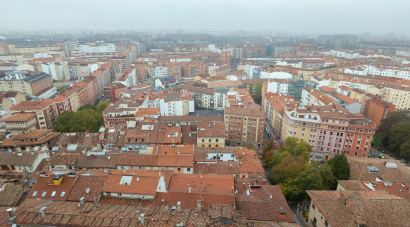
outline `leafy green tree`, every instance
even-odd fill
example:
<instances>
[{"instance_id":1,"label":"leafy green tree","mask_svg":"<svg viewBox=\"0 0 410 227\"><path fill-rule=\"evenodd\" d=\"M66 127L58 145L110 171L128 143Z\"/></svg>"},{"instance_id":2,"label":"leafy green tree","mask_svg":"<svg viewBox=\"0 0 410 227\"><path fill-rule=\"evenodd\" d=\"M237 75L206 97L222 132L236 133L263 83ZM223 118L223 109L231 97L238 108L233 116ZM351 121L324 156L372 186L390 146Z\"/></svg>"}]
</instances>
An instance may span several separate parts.
<instances>
[{"instance_id":1,"label":"leafy green tree","mask_svg":"<svg viewBox=\"0 0 410 227\"><path fill-rule=\"evenodd\" d=\"M389 140L389 149L394 152L398 153L400 150L400 146L405 142L410 139L410 122L401 122L403 123L399 123L390 131Z\"/></svg>"},{"instance_id":2,"label":"leafy green tree","mask_svg":"<svg viewBox=\"0 0 410 227\"><path fill-rule=\"evenodd\" d=\"M293 202L297 202L303 200L303 195L304 191L299 187L291 181L281 184L279 184L284 195L287 200Z\"/></svg>"},{"instance_id":3,"label":"leafy green tree","mask_svg":"<svg viewBox=\"0 0 410 227\"><path fill-rule=\"evenodd\" d=\"M301 156L302 157L307 161L309 160L310 156L311 147L310 146L307 142L299 139L295 137L287 137L285 141L285 146L281 146L280 149L281 151L285 151L293 155Z\"/></svg>"},{"instance_id":4,"label":"leafy green tree","mask_svg":"<svg viewBox=\"0 0 410 227\"><path fill-rule=\"evenodd\" d=\"M75 112L70 111L66 111L64 112L58 116L57 117L55 121L53 126L53 130L57 132L71 132L70 128L71 128L73 121L72 121L74 117L75 113Z\"/></svg>"},{"instance_id":5,"label":"leafy green tree","mask_svg":"<svg viewBox=\"0 0 410 227\"><path fill-rule=\"evenodd\" d=\"M347 157L343 154L336 154L333 158L326 162L329 165L334 176L337 180L348 180L350 176L350 164L347 159Z\"/></svg>"},{"instance_id":6,"label":"leafy green tree","mask_svg":"<svg viewBox=\"0 0 410 227\"><path fill-rule=\"evenodd\" d=\"M404 159L405 160L410 160L410 139L401 144L400 149L400 158Z\"/></svg>"},{"instance_id":7,"label":"leafy green tree","mask_svg":"<svg viewBox=\"0 0 410 227\"><path fill-rule=\"evenodd\" d=\"M272 159L275 154L275 152L271 150L265 153L264 154L264 158L263 160L266 165L269 165L271 163Z\"/></svg>"},{"instance_id":8,"label":"leafy green tree","mask_svg":"<svg viewBox=\"0 0 410 227\"><path fill-rule=\"evenodd\" d=\"M101 112L107 108L111 103L107 102L101 102L97 104L96 109L97 112Z\"/></svg>"},{"instance_id":9,"label":"leafy green tree","mask_svg":"<svg viewBox=\"0 0 410 227\"><path fill-rule=\"evenodd\" d=\"M53 127L54 131L59 132L83 132L87 130L91 132L98 132L99 128L103 125L103 119L102 114L95 111L91 109L85 109L75 112L67 111L58 116Z\"/></svg>"},{"instance_id":10,"label":"leafy green tree","mask_svg":"<svg viewBox=\"0 0 410 227\"><path fill-rule=\"evenodd\" d=\"M283 158L283 160L278 164L273 166L270 172L270 180L272 184L276 184L285 183L289 181L292 181L298 174L304 170L306 162L302 157L298 156L290 156Z\"/></svg>"},{"instance_id":11,"label":"leafy green tree","mask_svg":"<svg viewBox=\"0 0 410 227\"><path fill-rule=\"evenodd\" d=\"M390 131L391 130L398 124L402 122L410 122L410 117L408 111L394 111L392 112L388 112L388 113L385 119L383 119L378 129L377 128L377 133L380 134L388 135Z\"/></svg>"},{"instance_id":12,"label":"leafy green tree","mask_svg":"<svg viewBox=\"0 0 410 227\"><path fill-rule=\"evenodd\" d=\"M76 111L80 111L86 109L91 109L95 111L97 111L96 106L95 106L91 104L87 104L87 105L81 107Z\"/></svg>"},{"instance_id":13,"label":"leafy green tree","mask_svg":"<svg viewBox=\"0 0 410 227\"><path fill-rule=\"evenodd\" d=\"M256 96L260 96L262 93L263 82L259 79L258 79L255 85L254 90L254 94L252 95Z\"/></svg>"},{"instance_id":14,"label":"leafy green tree","mask_svg":"<svg viewBox=\"0 0 410 227\"><path fill-rule=\"evenodd\" d=\"M315 162L308 165L307 166L304 171L297 175L295 179L288 183L294 188L299 189L291 193L292 197L290 199L296 200L300 201L304 199L308 199L308 194L307 196L306 190L328 190L335 189L337 181L335 177L333 176L331 168L326 164L319 163Z\"/></svg>"}]
</instances>

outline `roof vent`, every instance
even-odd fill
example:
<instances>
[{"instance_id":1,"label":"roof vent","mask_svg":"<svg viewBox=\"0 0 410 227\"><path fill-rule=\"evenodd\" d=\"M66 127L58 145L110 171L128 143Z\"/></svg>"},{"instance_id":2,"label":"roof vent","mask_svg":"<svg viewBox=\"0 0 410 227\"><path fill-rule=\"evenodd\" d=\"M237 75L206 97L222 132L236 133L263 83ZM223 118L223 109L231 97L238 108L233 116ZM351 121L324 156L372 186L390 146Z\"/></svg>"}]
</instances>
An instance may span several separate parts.
<instances>
[{"instance_id":1,"label":"roof vent","mask_svg":"<svg viewBox=\"0 0 410 227\"><path fill-rule=\"evenodd\" d=\"M86 194L89 194L90 192L90 188L86 188L85 192L86 190Z\"/></svg>"}]
</instances>

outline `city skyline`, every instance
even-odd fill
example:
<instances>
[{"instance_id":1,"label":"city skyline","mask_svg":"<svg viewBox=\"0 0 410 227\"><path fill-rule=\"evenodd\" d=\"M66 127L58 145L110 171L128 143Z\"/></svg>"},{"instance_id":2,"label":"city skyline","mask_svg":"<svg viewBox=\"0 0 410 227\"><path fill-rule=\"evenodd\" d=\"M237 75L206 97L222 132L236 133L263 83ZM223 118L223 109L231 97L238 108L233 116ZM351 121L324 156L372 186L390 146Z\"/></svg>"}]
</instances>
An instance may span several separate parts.
<instances>
[{"instance_id":1,"label":"city skyline","mask_svg":"<svg viewBox=\"0 0 410 227\"><path fill-rule=\"evenodd\" d=\"M221 31L259 31L263 30L284 31L289 33L318 34L360 34L366 32L377 34L395 33L399 37L403 34L409 35L408 31L402 30L403 22L409 19L406 9L410 7L410 2L400 0L379 2L375 5L372 1L364 0L359 2L351 0L338 2L327 6L326 1L316 0L307 2L297 1L268 1L262 0L251 3L247 1L223 2L212 0L202 4L181 0L171 2L159 0L147 2L140 2L125 0L81 1L76 0L65 2L54 2L45 0L35 1L28 1L24 0L19 2L25 5L17 10L7 10L3 12L3 18L9 18L6 23L0 24L0 30L85 29L93 28L110 29L130 29L141 30L152 29L167 30L171 29ZM18 6L15 1L5 0L2 5L6 8L14 8ZM392 11L384 11L392 5L401 6ZM51 9L44 13L39 13L43 7Z\"/></svg>"}]
</instances>

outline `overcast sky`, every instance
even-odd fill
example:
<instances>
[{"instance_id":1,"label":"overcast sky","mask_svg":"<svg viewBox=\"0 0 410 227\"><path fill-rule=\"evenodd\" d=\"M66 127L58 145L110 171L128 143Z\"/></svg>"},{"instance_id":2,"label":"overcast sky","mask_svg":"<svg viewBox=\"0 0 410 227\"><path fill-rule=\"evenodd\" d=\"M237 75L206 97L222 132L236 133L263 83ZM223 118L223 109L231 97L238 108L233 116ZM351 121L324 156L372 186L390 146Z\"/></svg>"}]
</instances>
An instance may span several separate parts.
<instances>
[{"instance_id":1,"label":"overcast sky","mask_svg":"<svg viewBox=\"0 0 410 227\"><path fill-rule=\"evenodd\" d=\"M410 35L409 27L410 17L410 0L1 0L0 30L43 29L57 28L64 29L84 28L131 29L188 29L216 31L227 30L231 31L244 30L261 30L327 34L336 33L352 33L357 34L368 32L375 34L384 34L392 31L398 36L404 33Z\"/></svg>"}]
</instances>

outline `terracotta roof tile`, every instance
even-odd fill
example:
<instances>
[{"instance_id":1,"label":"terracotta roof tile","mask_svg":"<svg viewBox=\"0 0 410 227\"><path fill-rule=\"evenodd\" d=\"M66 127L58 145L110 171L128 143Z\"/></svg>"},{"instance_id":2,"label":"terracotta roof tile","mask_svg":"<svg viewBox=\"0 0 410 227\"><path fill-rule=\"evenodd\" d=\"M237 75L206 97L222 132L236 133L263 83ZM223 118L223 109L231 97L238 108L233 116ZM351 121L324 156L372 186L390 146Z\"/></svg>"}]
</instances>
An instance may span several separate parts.
<instances>
[{"instance_id":1,"label":"terracotta roof tile","mask_svg":"<svg viewBox=\"0 0 410 227\"><path fill-rule=\"evenodd\" d=\"M243 194L237 195L237 200L238 208L241 214L248 220L269 221L273 222L277 222L281 221L294 223L295 221L294 217L280 188L278 185L255 185L249 187L255 187L254 189L250 188L250 194L245 193ZM281 220L278 215L282 212L286 212L286 219Z\"/></svg>"}]
</instances>

